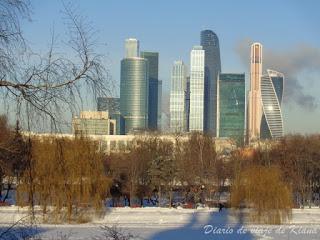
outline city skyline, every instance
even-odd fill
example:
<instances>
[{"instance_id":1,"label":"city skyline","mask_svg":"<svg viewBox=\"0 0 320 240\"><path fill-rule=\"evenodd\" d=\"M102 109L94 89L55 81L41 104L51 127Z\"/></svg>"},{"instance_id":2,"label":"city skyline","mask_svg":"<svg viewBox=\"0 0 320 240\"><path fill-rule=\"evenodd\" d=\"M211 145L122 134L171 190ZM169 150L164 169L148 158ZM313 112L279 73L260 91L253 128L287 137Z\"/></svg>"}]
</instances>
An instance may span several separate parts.
<instances>
[{"instance_id":1,"label":"city skyline","mask_svg":"<svg viewBox=\"0 0 320 240\"><path fill-rule=\"evenodd\" d=\"M268 19L260 19L259 25L264 27L259 28L248 19L240 17L249 12L253 14L253 18L259 17L256 9L265 8L273 3L263 3L259 4L251 1L246 1L235 4L239 6L230 10L229 18L226 22L223 13L228 4L215 3L220 11L210 15L206 8L202 15L198 14L192 19L186 17L176 18L173 10L179 8L177 4L172 4L172 11L167 12L163 11L168 6L166 1L157 4L133 3L121 4L121 1L108 1L108 3L90 4L84 1L78 1L79 7L89 17L100 32L103 40L108 45L101 47L101 52L107 55L106 64L110 70L111 76L116 83L116 91L119 95L120 61L123 56L123 40L132 36L137 37L146 50L153 50L159 52L161 56L159 60L159 79L163 80L164 98L168 97L170 80L170 69L173 61L179 58L183 59L188 67L188 49L199 42L199 32L204 29L212 29L219 37L223 70L227 72L246 72L248 83L248 51L250 44L254 41L259 41L264 45L265 67L279 70L286 75L286 88L284 94L284 106L283 113L286 124L285 129L286 133L295 132L320 132L320 127L316 120L320 117L320 112L317 106L319 99L316 92L320 85L316 80L319 75L316 67L319 62L319 32L315 30L320 17L316 13L318 2L304 3L293 1L274 2L277 6ZM53 1L45 4L40 1L32 1L34 9L33 22L23 22L24 30L29 41L38 49L44 49L50 37L50 25L58 31L61 27L58 21L62 3ZM179 6L180 12L187 12L194 8L193 4L188 3L184 6ZM117 21L108 21L108 19L118 19L115 14L120 8L124 14L123 20ZM132 19L134 9L146 9L140 15ZM304 124L297 120L300 114L305 114L309 117L304 119ZM147 10L156 7L155 18L150 18L151 11ZM34 32L39 31L45 33L40 36ZM287 29L288 23L296 27ZM95 103L87 103L92 109ZM158 28L153 28L155 23L160 24ZM213 5L207 0L208 7ZM235 22L240 27L234 28ZM282 34L285 27L286 35ZM143 19L149 19L146 23ZM180 31L178 36L176 30Z\"/></svg>"}]
</instances>

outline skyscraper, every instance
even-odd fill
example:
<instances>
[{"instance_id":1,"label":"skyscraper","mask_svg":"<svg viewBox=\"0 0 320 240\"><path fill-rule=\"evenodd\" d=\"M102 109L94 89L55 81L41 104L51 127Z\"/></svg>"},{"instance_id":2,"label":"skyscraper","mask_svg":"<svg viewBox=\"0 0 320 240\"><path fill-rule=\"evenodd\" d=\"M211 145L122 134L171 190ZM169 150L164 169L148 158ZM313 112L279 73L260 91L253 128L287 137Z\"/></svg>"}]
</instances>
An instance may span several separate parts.
<instances>
[{"instance_id":1,"label":"skyscraper","mask_svg":"<svg viewBox=\"0 0 320 240\"><path fill-rule=\"evenodd\" d=\"M205 94L204 107L205 105L204 112L204 131L214 136L216 135L216 115L217 93L217 80L219 72L221 72L221 64L220 55L219 40L217 36L213 31L209 30L202 30L201 33L201 45L205 53Z\"/></svg>"},{"instance_id":2,"label":"skyscraper","mask_svg":"<svg viewBox=\"0 0 320 240\"><path fill-rule=\"evenodd\" d=\"M188 75L187 79L186 90L185 101L186 117L186 131L189 131L189 127L190 111L190 78Z\"/></svg>"},{"instance_id":3,"label":"skyscraper","mask_svg":"<svg viewBox=\"0 0 320 240\"><path fill-rule=\"evenodd\" d=\"M118 135L123 134L124 130L120 128L125 124L122 123L123 119L120 113L120 98L108 97L99 97L97 103L97 110L100 111L106 111L109 113L110 119L112 119L116 120L116 134Z\"/></svg>"},{"instance_id":4,"label":"skyscraper","mask_svg":"<svg viewBox=\"0 0 320 240\"><path fill-rule=\"evenodd\" d=\"M133 131L144 130L148 129L148 94L149 86L147 66L147 60L143 58L134 57L136 58L126 58L121 61L121 72L120 95L120 110L121 114L124 119L124 133L126 134Z\"/></svg>"},{"instance_id":5,"label":"skyscraper","mask_svg":"<svg viewBox=\"0 0 320 240\"><path fill-rule=\"evenodd\" d=\"M255 141L260 139L260 131L262 115L262 111L261 88L261 84L260 84L262 73L262 45L259 43L253 43L251 46L251 54L250 85L250 89L248 99L248 105L247 128L247 137L249 142Z\"/></svg>"},{"instance_id":6,"label":"skyscraper","mask_svg":"<svg viewBox=\"0 0 320 240\"><path fill-rule=\"evenodd\" d=\"M238 74L220 73L217 84L217 137L226 137L234 139L240 145L244 143L245 125L245 74Z\"/></svg>"},{"instance_id":7,"label":"skyscraper","mask_svg":"<svg viewBox=\"0 0 320 240\"><path fill-rule=\"evenodd\" d=\"M186 101L185 103L186 97L187 80L186 77L186 68L183 61L175 61L172 69L171 76L171 81L170 104L170 130L173 132L182 132L186 131Z\"/></svg>"},{"instance_id":8,"label":"skyscraper","mask_svg":"<svg viewBox=\"0 0 320 240\"><path fill-rule=\"evenodd\" d=\"M133 38L130 38L125 40L125 58L128 58L139 57L139 41L137 39Z\"/></svg>"},{"instance_id":9,"label":"skyscraper","mask_svg":"<svg viewBox=\"0 0 320 240\"><path fill-rule=\"evenodd\" d=\"M261 92L263 112L261 126L261 138L264 139L272 138L273 139L278 139L282 137L284 133L283 120L281 108L282 99L283 93L284 77L282 73L277 72L273 70L268 69L266 75L261 76Z\"/></svg>"},{"instance_id":10,"label":"skyscraper","mask_svg":"<svg viewBox=\"0 0 320 240\"><path fill-rule=\"evenodd\" d=\"M204 97L205 83L204 79L205 63L205 52L201 46L194 46L191 52L190 71L190 105L189 128L190 131L204 131Z\"/></svg>"},{"instance_id":11,"label":"skyscraper","mask_svg":"<svg viewBox=\"0 0 320 240\"><path fill-rule=\"evenodd\" d=\"M140 53L140 56L145 59L148 60L148 65L149 87L148 112L149 113L148 120L148 126L150 130L157 130L158 128L158 71L159 53L157 52L147 52L145 51Z\"/></svg>"},{"instance_id":12,"label":"skyscraper","mask_svg":"<svg viewBox=\"0 0 320 240\"><path fill-rule=\"evenodd\" d=\"M162 80L158 80L158 130L161 131L162 129Z\"/></svg>"}]
</instances>

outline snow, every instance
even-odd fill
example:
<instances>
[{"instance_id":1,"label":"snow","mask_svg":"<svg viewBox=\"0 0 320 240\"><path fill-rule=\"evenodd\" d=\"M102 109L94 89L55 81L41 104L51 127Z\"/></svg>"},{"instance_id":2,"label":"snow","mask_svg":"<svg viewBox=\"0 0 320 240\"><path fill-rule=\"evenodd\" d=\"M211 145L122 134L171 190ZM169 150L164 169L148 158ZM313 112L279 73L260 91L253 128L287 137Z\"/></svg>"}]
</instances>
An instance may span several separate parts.
<instances>
[{"instance_id":1,"label":"snow","mask_svg":"<svg viewBox=\"0 0 320 240\"><path fill-rule=\"evenodd\" d=\"M194 240L211 239L297 239L320 239L320 208L293 209L293 219L289 223L280 226L266 225L254 225L243 222L239 222L239 219L234 212L224 209L221 213L216 209L203 208L195 209L175 209L151 207L141 208L108 208L104 217L95 219L90 223L82 224L69 224L59 225L39 224L36 230L49 239L62 233L71 235L71 239L89 239L94 236L98 236L101 232L100 226L106 225L111 226L116 226L127 232L139 237L138 239L164 240L177 239L190 239ZM28 208L19 208L14 206L0 208L0 233L5 226L14 222L20 219L28 214Z\"/></svg>"}]
</instances>

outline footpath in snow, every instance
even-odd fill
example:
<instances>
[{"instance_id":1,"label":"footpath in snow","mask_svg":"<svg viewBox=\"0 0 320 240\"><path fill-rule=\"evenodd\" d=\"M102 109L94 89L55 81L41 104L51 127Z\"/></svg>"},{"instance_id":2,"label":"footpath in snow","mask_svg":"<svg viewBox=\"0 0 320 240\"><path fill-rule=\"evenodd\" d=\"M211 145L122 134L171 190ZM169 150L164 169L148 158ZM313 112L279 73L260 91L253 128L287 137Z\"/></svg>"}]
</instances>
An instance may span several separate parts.
<instances>
[{"instance_id":1,"label":"footpath in snow","mask_svg":"<svg viewBox=\"0 0 320 240\"><path fill-rule=\"evenodd\" d=\"M56 225L42 224L38 225L37 231L43 236L51 239L59 233L70 234L70 239L89 239L100 234L100 227L105 225L112 226L116 226L126 232L130 232L139 239L162 240L179 239L190 239L194 240L211 239L297 239L302 240L320 239L320 209L293 209L293 219L289 223L280 226L268 225L256 225L248 224L231 211L224 209L221 213L216 209L179 209L157 208L113 208L108 210L105 216L99 219L95 219L90 223L74 225L67 224L61 225ZM28 210L12 206L12 207L0 207L0 232L7 226L20 219L28 214Z\"/></svg>"}]
</instances>

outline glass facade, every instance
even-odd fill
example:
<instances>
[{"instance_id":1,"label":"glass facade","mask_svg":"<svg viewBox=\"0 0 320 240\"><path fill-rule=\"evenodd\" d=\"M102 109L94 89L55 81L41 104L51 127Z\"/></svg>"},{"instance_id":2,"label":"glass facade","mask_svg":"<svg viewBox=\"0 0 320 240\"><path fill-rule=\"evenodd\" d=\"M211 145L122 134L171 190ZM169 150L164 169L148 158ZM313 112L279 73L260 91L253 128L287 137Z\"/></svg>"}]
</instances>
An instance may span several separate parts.
<instances>
[{"instance_id":1,"label":"glass facade","mask_svg":"<svg viewBox=\"0 0 320 240\"><path fill-rule=\"evenodd\" d=\"M162 131L162 81L160 80L158 80L158 130Z\"/></svg>"},{"instance_id":2,"label":"glass facade","mask_svg":"<svg viewBox=\"0 0 320 240\"><path fill-rule=\"evenodd\" d=\"M186 131L189 131L189 127L190 111L190 77L187 77L186 91L185 100L186 117Z\"/></svg>"},{"instance_id":3,"label":"glass facade","mask_svg":"<svg viewBox=\"0 0 320 240\"><path fill-rule=\"evenodd\" d=\"M204 97L205 85L204 72L205 68L204 64L205 56L205 52L201 46L196 46L191 50L190 73L190 105L189 128L190 131L204 131Z\"/></svg>"},{"instance_id":4,"label":"glass facade","mask_svg":"<svg viewBox=\"0 0 320 240\"><path fill-rule=\"evenodd\" d=\"M217 94L217 81L218 75L221 71L221 64L220 55L219 40L217 36L213 31L209 30L201 31L201 43L200 43L203 48L205 52L205 94L204 98L205 98L204 102L205 106L204 111L204 131L214 136L216 135L216 116Z\"/></svg>"},{"instance_id":5,"label":"glass facade","mask_svg":"<svg viewBox=\"0 0 320 240\"><path fill-rule=\"evenodd\" d=\"M261 77L261 92L263 111L260 134L262 139L269 139L267 138L278 139L284 136L283 118L282 115L281 107L283 92L284 77L283 74L272 70L267 70L267 74Z\"/></svg>"},{"instance_id":6,"label":"glass facade","mask_svg":"<svg viewBox=\"0 0 320 240\"><path fill-rule=\"evenodd\" d=\"M217 91L217 137L226 137L234 139L238 144L242 145L244 141L245 125L245 105L246 107L245 99L245 74L237 74L221 73L218 78Z\"/></svg>"},{"instance_id":7,"label":"glass facade","mask_svg":"<svg viewBox=\"0 0 320 240\"><path fill-rule=\"evenodd\" d=\"M123 132L120 127L121 126L120 121L121 123L120 106L120 98L103 97L99 97L97 103L97 110L100 111L108 111L110 118L111 119L115 119L116 121L116 134L119 135Z\"/></svg>"},{"instance_id":8,"label":"glass facade","mask_svg":"<svg viewBox=\"0 0 320 240\"><path fill-rule=\"evenodd\" d=\"M143 58L126 58L121 61L121 71L120 94L120 111L122 116L124 120L124 127L122 126L124 130L124 134L134 131L139 131L148 129L148 103L149 81L147 67L147 60Z\"/></svg>"},{"instance_id":9,"label":"glass facade","mask_svg":"<svg viewBox=\"0 0 320 240\"><path fill-rule=\"evenodd\" d=\"M186 75L186 67L182 61L175 61L172 70L171 77L171 81L170 104L170 130L173 132L182 132L186 131L186 103L185 105L186 95L187 82Z\"/></svg>"},{"instance_id":10,"label":"glass facade","mask_svg":"<svg viewBox=\"0 0 320 240\"><path fill-rule=\"evenodd\" d=\"M110 119L110 117L107 111L100 111L96 112L92 111L84 111L80 113L80 117L74 117L72 120L73 133L76 135L114 135L116 132L116 120L112 119Z\"/></svg>"},{"instance_id":11,"label":"glass facade","mask_svg":"<svg viewBox=\"0 0 320 240\"><path fill-rule=\"evenodd\" d=\"M148 113L149 111L148 122L148 126L150 130L157 130L158 128L158 84L159 86L158 79L158 69L159 53L155 52L141 52L140 54L141 58L148 60L148 65L149 87L149 100L148 107L149 105Z\"/></svg>"},{"instance_id":12,"label":"glass facade","mask_svg":"<svg viewBox=\"0 0 320 240\"><path fill-rule=\"evenodd\" d=\"M137 39L133 38L130 38L125 40L125 58L130 58L139 57L139 41Z\"/></svg>"},{"instance_id":13,"label":"glass facade","mask_svg":"<svg viewBox=\"0 0 320 240\"><path fill-rule=\"evenodd\" d=\"M260 82L262 73L263 51L263 47L260 43L256 42L251 45L250 60L250 88L248 96L248 104L247 127L247 142L250 143L260 140L260 134L262 115L262 109L261 90L261 86Z\"/></svg>"}]
</instances>

